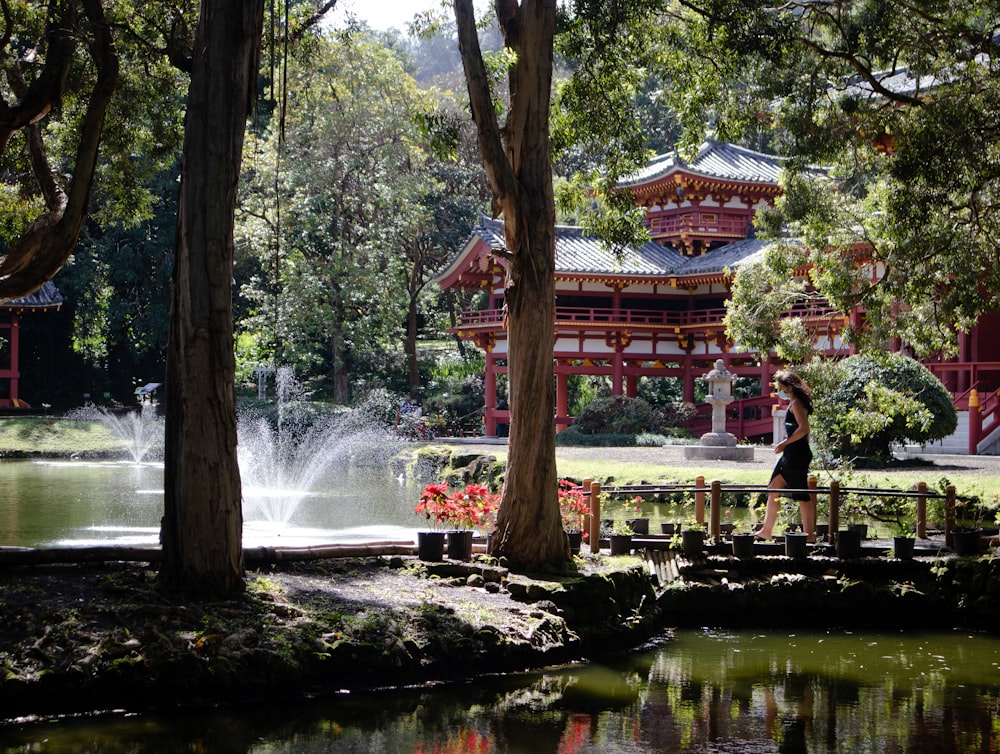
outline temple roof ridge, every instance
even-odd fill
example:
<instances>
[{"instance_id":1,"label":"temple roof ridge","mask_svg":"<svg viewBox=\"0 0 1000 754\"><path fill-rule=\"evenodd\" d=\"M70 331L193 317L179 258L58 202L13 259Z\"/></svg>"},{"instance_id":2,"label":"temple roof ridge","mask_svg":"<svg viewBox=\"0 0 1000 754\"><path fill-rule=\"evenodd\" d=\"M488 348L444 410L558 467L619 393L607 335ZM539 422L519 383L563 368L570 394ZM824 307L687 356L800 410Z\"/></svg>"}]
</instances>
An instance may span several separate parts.
<instances>
[{"instance_id":1,"label":"temple roof ridge","mask_svg":"<svg viewBox=\"0 0 1000 754\"><path fill-rule=\"evenodd\" d=\"M771 242L755 238L749 238L713 248L698 256L692 257L686 256L672 246L662 245L651 240L639 246L626 246L616 251L599 237L586 234L582 226L556 225L556 274L578 274L664 276L700 275L733 269L760 257ZM505 248L502 221L482 217L472 233L491 248Z\"/></svg>"},{"instance_id":2,"label":"temple roof ridge","mask_svg":"<svg viewBox=\"0 0 1000 754\"><path fill-rule=\"evenodd\" d=\"M655 156L642 168L618 182L620 187L631 187L662 179L674 172L682 171L722 180L734 180L746 182L777 184L781 167L787 162L786 158L757 151L750 148L706 138L699 147L696 156L690 161L683 160L677 150Z\"/></svg>"},{"instance_id":3,"label":"temple roof ridge","mask_svg":"<svg viewBox=\"0 0 1000 754\"><path fill-rule=\"evenodd\" d=\"M31 309L47 309L60 307L66 301L53 282L51 280L45 282L38 290L27 296L16 299L11 299L0 301L0 308L24 310Z\"/></svg>"}]
</instances>

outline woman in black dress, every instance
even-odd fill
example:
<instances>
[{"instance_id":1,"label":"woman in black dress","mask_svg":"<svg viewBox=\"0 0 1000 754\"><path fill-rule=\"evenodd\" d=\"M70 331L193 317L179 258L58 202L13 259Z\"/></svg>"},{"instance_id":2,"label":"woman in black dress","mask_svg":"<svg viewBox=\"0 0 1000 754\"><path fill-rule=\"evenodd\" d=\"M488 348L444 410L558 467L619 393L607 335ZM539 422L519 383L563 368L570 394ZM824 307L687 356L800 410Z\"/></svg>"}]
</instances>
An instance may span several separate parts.
<instances>
[{"instance_id":1,"label":"woman in black dress","mask_svg":"<svg viewBox=\"0 0 1000 754\"><path fill-rule=\"evenodd\" d=\"M777 520L782 489L805 490L808 486L808 471L812 456L809 440L809 416L812 412L811 389L796 373L788 371L776 373L773 384L780 398L790 401L786 411L785 424L786 438L775 446L775 453L782 454L773 470L769 486L769 493L763 526L757 533L759 539L770 539ZM815 541L816 507L816 495L805 492L792 492L789 497L799 501L803 529L809 536L809 541Z\"/></svg>"}]
</instances>

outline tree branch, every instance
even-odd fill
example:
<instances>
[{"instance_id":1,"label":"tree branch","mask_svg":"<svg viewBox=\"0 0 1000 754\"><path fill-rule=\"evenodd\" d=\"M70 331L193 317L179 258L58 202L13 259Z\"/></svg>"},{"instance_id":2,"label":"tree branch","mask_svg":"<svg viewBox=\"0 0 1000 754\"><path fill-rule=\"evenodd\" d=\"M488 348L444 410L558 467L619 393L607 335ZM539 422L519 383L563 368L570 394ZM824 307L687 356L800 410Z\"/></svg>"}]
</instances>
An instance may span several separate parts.
<instances>
[{"instance_id":1,"label":"tree branch","mask_svg":"<svg viewBox=\"0 0 1000 754\"><path fill-rule=\"evenodd\" d=\"M506 153L499 124L493 106L489 81L479 43L472 0L454 0L454 5L460 53L467 80L473 119L477 127L477 136L481 157L490 189L493 195L493 217L499 215L501 205L506 201L516 199L518 193L517 184L512 167Z\"/></svg>"}]
</instances>

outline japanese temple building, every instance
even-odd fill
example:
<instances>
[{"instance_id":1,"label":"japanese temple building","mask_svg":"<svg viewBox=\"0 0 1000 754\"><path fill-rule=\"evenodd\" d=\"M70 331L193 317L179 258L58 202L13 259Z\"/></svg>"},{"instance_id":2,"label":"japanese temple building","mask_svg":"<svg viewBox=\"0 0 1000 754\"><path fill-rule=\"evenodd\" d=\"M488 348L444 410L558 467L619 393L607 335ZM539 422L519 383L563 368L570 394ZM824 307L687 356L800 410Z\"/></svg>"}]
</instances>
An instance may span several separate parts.
<instances>
[{"instance_id":1,"label":"japanese temple building","mask_svg":"<svg viewBox=\"0 0 1000 754\"><path fill-rule=\"evenodd\" d=\"M32 295L19 299L0 302L0 362L0 408L29 408L28 403L20 397L20 373L19 362L21 317L28 313L51 310L58 311L65 300L50 280Z\"/></svg>"},{"instance_id":2,"label":"japanese temple building","mask_svg":"<svg viewBox=\"0 0 1000 754\"><path fill-rule=\"evenodd\" d=\"M556 227L555 262L556 310L554 356L557 428L573 422L568 412L568 376L574 374L610 377L612 395L635 396L639 379L669 377L680 380L684 401L695 400L695 380L711 370L716 359L723 358L730 370L768 385L780 362L746 350L727 339L723 319L733 277L740 266L760 259L768 243L753 237L752 219L757 210L780 195L778 179L784 159L730 144L706 140L690 163L675 154L660 155L622 185L644 209L651 241L613 253L600 240L572 227ZM455 332L485 351L485 434L495 435L497 424L508 422L509 411L497 408L497 376L506 372L507 341L502 317L506 259L493 251L504 248L502 223L484 219L437 279L442 288L460 287L484 290L487 304L483 310L463 312ZM766 395L732 404L729 430L741 438L764 438L772 432L771 397ZM839 335L848 318L828 308L790 310L806 322L818 352L844 351ZM1000 360L1000 343L989 354L977 332L962 336L962 359ZM952 365L939 375L953 391L970 387L969 368Z\"/></svg>"}]
</instances>

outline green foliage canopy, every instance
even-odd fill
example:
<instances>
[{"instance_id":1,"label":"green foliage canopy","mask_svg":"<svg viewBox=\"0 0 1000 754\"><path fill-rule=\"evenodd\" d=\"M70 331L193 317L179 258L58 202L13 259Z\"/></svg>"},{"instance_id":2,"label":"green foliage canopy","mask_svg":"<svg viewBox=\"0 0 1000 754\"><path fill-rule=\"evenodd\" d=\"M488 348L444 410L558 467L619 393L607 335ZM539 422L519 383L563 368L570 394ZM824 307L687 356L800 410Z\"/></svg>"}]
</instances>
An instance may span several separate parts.
<instances>
[{"instance_id":1,"label":"green foliage canopy","mask_svg":"<svg viewBox=\"0 0 1000 754\"><path fill-rule=\"evenodd\" d=\"M982 312L1000 307L1000 266L997 261L1000 214L1000 148L995 114L1000 108L1000 16L996 5L964 0L944 4L923 0L901 6L875 0L785 3L779 6L758 0L717 0L670 5L661 61L671 84L665 91L687 127L687 144L695 144L710 121L718 137L767 140L793 158L775 214L763 222L772 233L785 229L808 249L813 266L809 282L840 311L861 305L868 313L868 327L851 335L859 342L880 345L887 333L899 334L921 354L954 349L956 331L969 329ZM861 249L871 257L871 265L844 264ZM826 166L823 177L811 170L812 165Z\"/></svg>"},{"instance_id":2,"label":"green foliage canopy","mask_svg":"<svg viewBox=\"0 0 1000 754\"><path fill-rule=\"evenodd\" d=\"M242 325L265 345L272 358L293 365L297 374L324 371L333 372L335 400L347 402L351 369L361 350L400 339L402 313L406 310L406 250L418 227L425 227L427 209L422 200L438 184L426 169L428 153L421 145L416 113L429 111L429 96L419 91L392 51L360 35L345 34L315 39L288 63L288 108L281 123L276 115L272 129L249 146L256 151L248 163L254 166L240 205L238 239L245 269L254 270L241 290L252 310Z\"/></svg>"}]
</instances>

